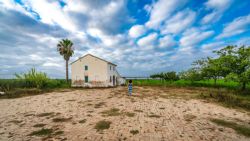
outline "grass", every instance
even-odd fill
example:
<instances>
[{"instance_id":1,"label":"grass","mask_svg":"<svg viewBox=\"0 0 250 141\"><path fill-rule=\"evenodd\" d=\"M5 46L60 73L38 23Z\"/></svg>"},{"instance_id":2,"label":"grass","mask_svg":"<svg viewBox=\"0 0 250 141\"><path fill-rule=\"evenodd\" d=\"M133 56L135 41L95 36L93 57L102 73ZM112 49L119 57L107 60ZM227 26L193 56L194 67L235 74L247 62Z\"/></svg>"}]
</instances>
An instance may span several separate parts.
<instances>
[{"instance_id":1,"label":"grass","mask_svg":"<svg viewBox=\"0 0 250 141\"><path fill-rule=\"evenodd\" d=\"M102 111L104 112L101 112L103 116L114 116L125 115L129 117L134 117L135 115L135 113L129 112L119 112L121 111L117 108L111 108L113 109Z\"/></svg>"},{"instance_id":2,"label":"grass","mask_svg":"<svg viewBox=\"0 0 250 141\"><path fill-rule=\"evenodd\" d=\"M67 118L55 118L54 117L53 122L67 122L71 120L73 118L71 117Z\"/></svg>"},{"instance_id":3,"label":"grass","mask_svg":"<svg viewBox=\"0 0 250 141\"><path fill-rule=\"evenodd\" d=\"M236 94L238 93L226 90L211 90L200 94L199 97L200 98L216 102L220 103L225 106L230 107L242 108L246 110L250 111L250 95Z\"/></svg>"},{"instance_id":4,"label":"grass","mask_svg":"<svg viewBox=\"0 0 250 141\"><path fill-rule=\"evenodd\" d=\"M139 133L139 131L137 130L131 130L130 133L134 135Z\"/></svg>"},{"instance_id":5,"label":"grass","mask_svg":"<svg viewBox=\"0 0 250 141\"><path fill-rule=\"evenodd\" d=\"M226 82L223 80L219 80L218 79L216 87L214 84L214 81L212 80L206 80L196 81L192 82L187 80L167 81L163 81L156 79L145 79L141 80L133 80L133 85L138 86L169 86L186 87L210 87L223 88L234 89L238 89L239 87L239 83L231 81ZM249 89L250 91L250 85L247 85L247 89Z\"/></svg>"},{"instance_id":6,"label":"grass","mask_svg":"<svg viewBox=\"0 0 250 141\"><path fill-rule=\"evenodd\" d=\"M102 131L106 129L109 129L110 127L111 122L109 121L102 120L102 121L97 122L94 128L98 131Z\"/></svg>"},{"instance_id":7,"label":"grass","mask_svg":"<svg viewBox=\"0 0 250 141\"><path fill-rule=\"evenodd\" d=\"M123 113L120 113L118 108L112 108L112 109L101 112L103 115L104 116L118 116L122 114Z\"/></svg>"},{"instance_id":8,"label":"grass","mask_svg":"<svg viewBox=\"0 0 250 141\"><path fill-rule=\"evenodd\" d=\"M33 131L33 132L28 135L30 136L48 136L52 134L53 133L53 129L48 129L42 128L42 129L35 131Z\"/></svg>"},{"instance_id":9,"label":"grass","mask_svg":"<svg viewBox=\"0 0 250 141\"><path fill-rule=\"evenodd\" d=\"M234 122L222 120L223 119L210 119L211 121L219 125L234 129L237 133L241 134L247 137L250 137L250 127L244 126L245 125L240 125Z\"/></svg>"}]
</instances>

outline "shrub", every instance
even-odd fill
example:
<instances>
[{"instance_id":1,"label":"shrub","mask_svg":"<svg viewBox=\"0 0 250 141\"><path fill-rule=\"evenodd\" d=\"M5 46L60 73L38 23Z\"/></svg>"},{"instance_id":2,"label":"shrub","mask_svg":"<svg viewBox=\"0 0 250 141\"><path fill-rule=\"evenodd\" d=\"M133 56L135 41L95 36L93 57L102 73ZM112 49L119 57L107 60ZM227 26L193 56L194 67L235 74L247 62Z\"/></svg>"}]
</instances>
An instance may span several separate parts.
<instances>
[{"instance_id":1,"label":"shrub","mask_svg":"<svg viewBox=\"0 0 250 141\"><path fill-rule=\"evenodd\" d=\"M130 133L134 135L139 133L139 131L137 130L131 130Z\"/></svg>"},{"instance_id":2,"label":"shrub","mask_svg":"<svg viewBox=\"0 0 250 141\"><path fill-rule=\"evenodd\" d=\"M16 78L20 80L25 80L25 82L26 82L28 86L32 87L41 88L45 87L45 86L49 79L47 76L47 74L42 72L37 72L35 68L32 68L31 70L26 73L22 74L15 74Z\"/></svg>"},{"instance_id":3,"label":"shrub","mask_svg":"<svg viewBox=\"0 0 250 141\"><path fill-rule=\"evenodd\" d=\"M99 121L97 124L96 122L95 129L97 129L97 131L101 131L107 129L111 128L110 127L111 122L109 121L101 120L103 121Z\"/></svg>"}]
</instances>

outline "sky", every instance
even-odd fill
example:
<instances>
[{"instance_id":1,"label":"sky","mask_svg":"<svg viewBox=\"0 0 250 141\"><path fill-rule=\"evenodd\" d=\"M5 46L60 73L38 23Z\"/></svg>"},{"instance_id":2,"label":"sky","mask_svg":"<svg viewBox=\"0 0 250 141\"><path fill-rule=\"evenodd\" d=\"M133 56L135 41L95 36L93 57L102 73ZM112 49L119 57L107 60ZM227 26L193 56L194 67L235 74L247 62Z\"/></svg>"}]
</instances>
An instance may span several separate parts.
<instances>
[{"instance_id":1,"label":"sky","mask_svg":"<svg viewBox=\"0 0 250 141\"><path fill-rule=\"evenodd\" d=\"M0 0L0 78L11 78L16 73L23 73L33 67L40 71L46 72L52 78L64 78L65 74L65 62L57 51L57 43L62 39L66 38L72 40L74 49L74 54L70 59L71 62L88 53L105 59L118 65L117 69L122 76L147 76L154 73L170 71L183 71L191 67L192 62L198 59L204 58L208 56L215 57L212 51L220 49L228 45L250 45L250 0Z\"/></svg>"}]
</instances>

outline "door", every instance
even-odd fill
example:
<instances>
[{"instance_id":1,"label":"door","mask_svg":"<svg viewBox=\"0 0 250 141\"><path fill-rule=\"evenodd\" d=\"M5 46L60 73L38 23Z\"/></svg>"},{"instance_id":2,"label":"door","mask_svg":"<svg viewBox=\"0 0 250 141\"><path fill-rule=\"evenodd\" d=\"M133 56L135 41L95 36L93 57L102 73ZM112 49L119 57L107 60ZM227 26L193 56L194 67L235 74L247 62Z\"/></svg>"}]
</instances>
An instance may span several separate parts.
<instances>
[{"instance_id":1,"label":"door","mask_svg":"<svg viewBox=\"0 0 250 141\"><path fill-rule=\"evenodd\" d=\"M117 85L115 84L116 82L115 76L113 76L113 86Z\"/></svg>"},{"instance_id":2,"label":"door","mask_svg":"<svg viewBox=\"0 0 250 141\"><path fill-rule=\"evenodd\" d=\"M88 83L89 79L88 81L88 76L85 76L85 83Z\"/></svg>"}]
</instances>

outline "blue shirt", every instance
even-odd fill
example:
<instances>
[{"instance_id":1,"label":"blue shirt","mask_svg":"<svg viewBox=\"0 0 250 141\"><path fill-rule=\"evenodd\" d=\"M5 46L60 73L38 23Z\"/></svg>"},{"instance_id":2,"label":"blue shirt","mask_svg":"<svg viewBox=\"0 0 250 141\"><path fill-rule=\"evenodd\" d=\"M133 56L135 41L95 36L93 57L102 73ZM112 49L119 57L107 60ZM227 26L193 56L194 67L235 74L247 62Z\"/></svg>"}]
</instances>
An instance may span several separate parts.
<instances>
[{"instance_id":1,"label":"blue shirt","mask_svg":"<svg viewBox=\"0 0 250 141\"><path fill-rule=\"evenodd\" d=\"M128 86L128 90L131 91L132 91L132 83L129 83Z\"/></svg>"}]
</instances>

